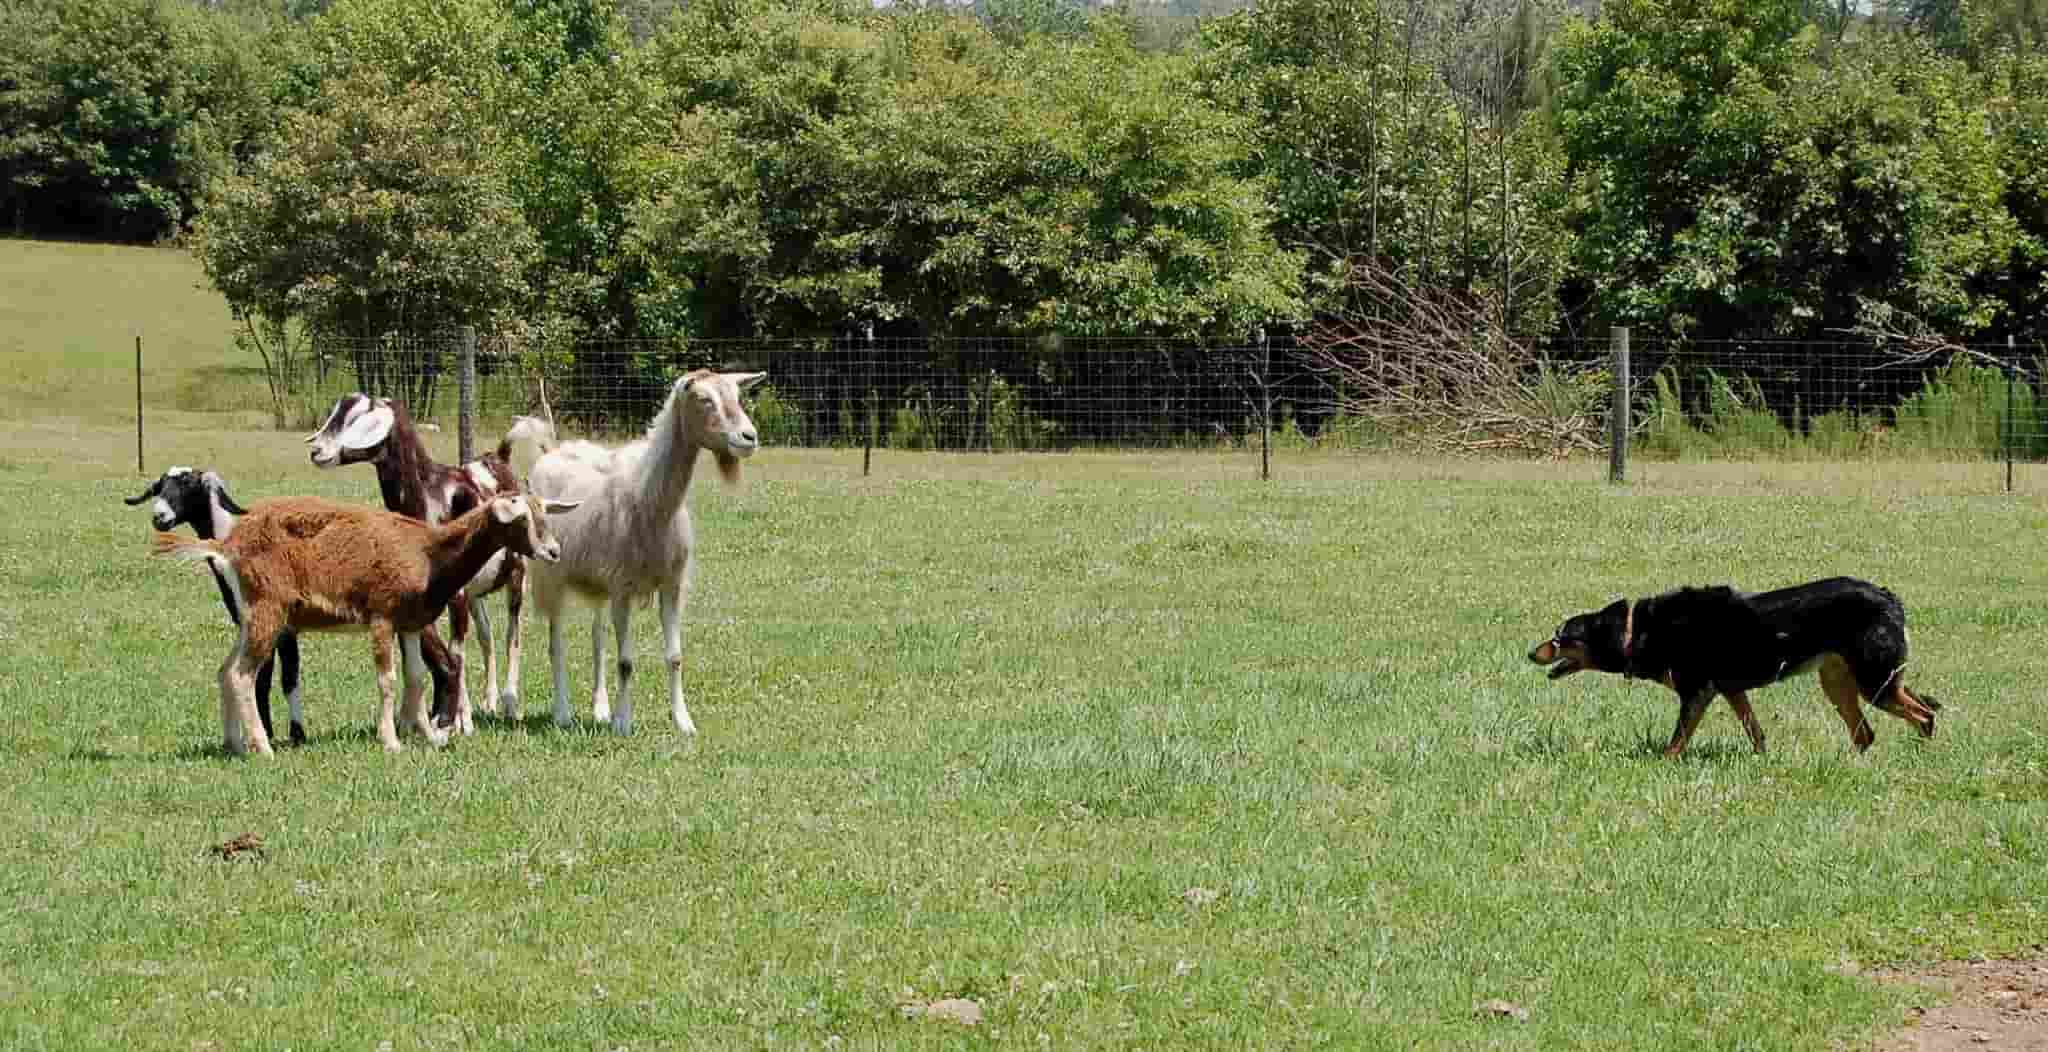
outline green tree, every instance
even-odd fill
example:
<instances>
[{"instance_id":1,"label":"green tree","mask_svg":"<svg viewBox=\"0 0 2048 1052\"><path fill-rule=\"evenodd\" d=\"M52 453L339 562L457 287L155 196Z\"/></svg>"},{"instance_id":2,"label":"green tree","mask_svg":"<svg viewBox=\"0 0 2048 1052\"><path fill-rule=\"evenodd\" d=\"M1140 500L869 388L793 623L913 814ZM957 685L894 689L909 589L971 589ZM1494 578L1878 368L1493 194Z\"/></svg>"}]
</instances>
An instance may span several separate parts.
<instances>
[{"instance_id":1,"label":"green tree","mask_svg":"<svg viewBox=\"0 0 2048 1052\"><path fill-rule=\"evenodd\" d=\"M1081 36L1087 32L1089 19L1087 5L1079 0L977 0L975 7L976 13L997 37L1013 44L1035 35Z\"/></svg>"},{"instance_id":2,"label":"green tree","mask_svg":"<svg viewBox=\"0 0 2048 1052\"><path fill-rule=\"evenodd\" d=\"M267 24L161 0L19 0L0 7L0 212L16 232L84 234L107 238L148 240L176 233L191 218L195 199L269 126L273 91Z\"/></svg>"},{"instance_id":3,"label":"green tree","mask_svg":"<svg viewBox=\"0 0 2048 1052\"><path fill-rule=\"evenodd\" d=\"M324 86L315 108L290 116L276 146L254 157L247 173L226 179L210 200L195 233L195 249L209 278L239 315L271 327L294 321L312 332L359 338L437 330L464 324L499 330L511 324L530 295L526 277L539 251L504 174L501 134L451 82L405 83L367 68Z\"/></svg>"},{"instance_id":4,"label":"green tree","mask_svg":"<svg viewBox=\"0 0 2048 1052\"><path fill-rule=\"evenodd\" d=\"M647 332L734 336L762 333L818 333L888 313L879 302L880 189L862 177L873 168L872 145L859 134L863 119L887 106L888 88L880 23L847 7L815 11L789 4L737 2L692 6L649 45L649 72L670 100L661 150L655 155L650 198L632 216L625 264L641 275L636 307Z\"/></svg>"},{"instance_id":5,"label":"green tree","mask_svg":"<svg viewBox=\"0 0 2048 1052\"><path fill-rule=\"evenodd\" d=\"M1579 267L1597 294L1600 317L1715 336L1816 334L1855 327L1873 309L1908 312L1958 335L1984 326L1996 309L1970 289L2006 253L2012 225L1997 206L2003 185L1977 90L1965 69L1912 40L1881 37L1843 43L1824 65L1813 60L1817 42L1797 3L1735 3L1722 0L1624 0L1609 5L1605 21L1575 31L1559 55L1566 89L1557 121L1579 194Z\"/></svg>"},{"instance_id":6,"label":"green tree","mask_svg":"<svg viewBox=\"0 0 2048 1052\"><path fill-rule=\"evenodd\" d=\"M1894 0L1879 6L1886 14L1905 23L1947 54L1964 58L1980 69L1990 66L2001 53L2028 54L2048 47L2048 0Z\"/></svg>"},{"instance_id":7,"label":"green tree","mask_svg":"<svg viewBox=\"0 0 2048 1052\"><path fill-rule=\"evenodd\" d=\"M1998 300L2004 313L1997 328L2037 345L2048 341L2048 54L2008 52L1994 64L1989 80L1989 105L2001 167L2005 174L2004 207L2015 229L2006 266L1991 270L1983 290Z\"/></svg>"},{"instance_id":8,"label":"green tree","mask_svg":"<svg viewBox=\"0 0 2048 1052\"><path fill-rule=\"evenodd\" d=\"M658 194L636 218L631 243L648 276L640 306L648 319L704 333L824 333L869 320L902 321L927 332L1240 333L1255 321L1296 311L1299 260L1272 244L1261 187L1230 172L1245 150L1241 120L1180 97L1185 61L1139 52L1121 32L1102 31L1079 43L1039 37L1007 49L974 20L936 13L891 15L762 7L732 21L725 13L692 14L656 44L679 114Z\"/></svg>"},{"instance_id":9,"label":"green tree","mask_svg":"<svg viewBox=\"0 0 2048 1052\"><path fill-rule=\"evenodd\" d=\"M1450 286L1504 316L1508 329L1539 332L1550 325L1565 257L1561 159L1540 122L1523 120L1524 56L1539 35L1528 8L1511 6L1458 26L1420 2L1364 4L1341 0L1279 0L1211 22L1205 29L1198 83L1203 94L1225 108L1250 117L1253 143L1242 172L1265 180L1278 210L1276 237L1311 256L1313 307L1325 313L1349 310L1359 267L1402 273L1420 284Z\"/></svg>"}]
</instances>

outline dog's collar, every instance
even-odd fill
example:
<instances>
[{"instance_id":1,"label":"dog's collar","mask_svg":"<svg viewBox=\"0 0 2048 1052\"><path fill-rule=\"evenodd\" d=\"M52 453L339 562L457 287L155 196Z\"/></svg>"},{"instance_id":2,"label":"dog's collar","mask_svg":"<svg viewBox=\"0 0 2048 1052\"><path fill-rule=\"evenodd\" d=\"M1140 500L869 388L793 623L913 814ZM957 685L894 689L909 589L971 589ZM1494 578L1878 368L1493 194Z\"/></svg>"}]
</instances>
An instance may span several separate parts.
<instances>
[{"instance_id":1,"label":"dog's collar","mask_svg":"<svg viewBox=\"0 0 2048 1052\"><path fill-rule=\"evenodd\" d=\"M1622 672L1625 678L1632 678L1633 620L1633 614L1634 604L1632 600L1625 600L1624 628L1621 649L1624 665Z\"/></svg>"}]
</instances>

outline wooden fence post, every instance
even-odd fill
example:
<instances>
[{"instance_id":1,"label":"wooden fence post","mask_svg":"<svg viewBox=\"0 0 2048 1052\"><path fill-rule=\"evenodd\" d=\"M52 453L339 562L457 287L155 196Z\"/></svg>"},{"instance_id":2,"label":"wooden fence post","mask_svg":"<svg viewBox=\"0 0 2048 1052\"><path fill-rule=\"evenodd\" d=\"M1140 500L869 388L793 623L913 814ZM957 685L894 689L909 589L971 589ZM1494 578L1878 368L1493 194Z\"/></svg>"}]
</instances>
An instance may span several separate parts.
<instances>
[{"instance_id":1,"label":"wooden fence post","mask_svg":"<svg viewBox=\"0 0 2048 1052\"><path fill-rule=\"evenodd\" d=\"M457 347L458 413L458 433L459 463L467 463L472 459L474 429L476 413L476 365L477 333L473 326L463 326L458 330Z\"/></svg>"},{"instance_id":2,"label":"wooden fence post","mask_svg":"<svg viewBox=\"0 0 2048 1052\"><path fill-rule=\"evenodd\" d=\"M878 395L875 376L874 344L873 325L870 321L864 328L864 338L867 351L868 404L867 423L863 455L862 478L869 477L878 424Z\"/></svg>"},{"instance_id":3,"label":"wooden fence post","mask_svg":"<svg viewBox=\"0 0 2048 1052\"><path fill-rule=\"evenodd\" d=\"M2006 433L2005 450L2006 458L2005 490L2008 494L2013 492L2014 452L2017 437L2017 422L2015 418L2015 389L2019 366L2016 356L2015 338L2009 334L2007 340L2007 364Z\"/></svg>"},{"instance_id":4,"label":"wooden fence post","mask_svg":"<svg viewBox=\"0 0 2048 1052\"><path fill-rule=\"evenodd\" d=\"M1619 484L1626 481L1628 442L1631 423L1630 399L1631 395L1630 360L1630 328L1623 326L1613 328L1611 337L1614 384L1610 412L1610 482Z\"/></svg>"},{"instance_id":5,"label":"wooden fence post","mask_svg":"<svg viewBox=\"0 0 2048 1052\"><path fill-rule=\"evenodd\" d=\"M1260 395L1261 449L1261 466L1260 477L1262 481L1270 481L1271 439L1271 425L1273 402L1271 387L1271 354L1267 331L1264 326L1259 326L1256 332L1261 361L1258 379Z\"/></svg>"}]
</instances>

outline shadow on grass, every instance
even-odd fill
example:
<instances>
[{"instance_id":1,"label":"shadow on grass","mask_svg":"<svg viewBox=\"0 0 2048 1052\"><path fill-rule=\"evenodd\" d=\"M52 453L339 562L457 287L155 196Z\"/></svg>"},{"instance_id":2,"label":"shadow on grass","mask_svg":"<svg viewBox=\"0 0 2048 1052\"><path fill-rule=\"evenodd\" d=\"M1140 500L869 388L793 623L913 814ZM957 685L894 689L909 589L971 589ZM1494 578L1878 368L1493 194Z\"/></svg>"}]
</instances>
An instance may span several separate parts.
<instances>
[{"instance_id":1,"label":"shadow on grass","mask_svg":"<svg viewBox=\"0 0 2048 1052\"><path fill-rule=\"evenodd\" d=\"M1744 761L1756 755L1747 740L1717 740L1704 741L1694 740L1676 762L1728 763ZM1644 735L1638 739L1634 750L1640 757L1669 763L1663 754L1669 739L1656 735Z\"/></svg>"},{"instance_id":2,"label":"shadow on grass","mask_svg":"<svg viewBox=\"0 0 2048 1052\"><path fill-rule=\"evenodd\" d=\"M309 734L305 743L293 744L288 737L272 739L273 751L280 755L326 748L351 742L366 741L374 742L374 734L365 728L338 729L323 735ZM158 758L179 762L235 760L248 759L252 754L231 753L218 740L203 742L189 742L177 746L166 752L155 754Z\"/></svg>"},{"instance_id":3,"label":"shadow on grass","mask_svg":"<svg viewBox=\"0 0 2048 1052\"><path fill-rule=\"evenodd\" d=\"M658 723L636 719L634 730L630 738L621 738L613 733L608 722L597 721L585 715L576 716L568 726L556 725L549 710L524 714L517 721L479 712L474 715L477 736L522 733L538 740L580 745L599 751L607 751L632 739L654 734L675 734L664 713ZM451 745L460 739L451 737Z\"/></svg>"},{"instance_id":4,"label":"shadow on grass","mask_svg":"<svg viewBox=\"0 0 2048 1052\"><path fill-rule=\"evenodd\" d=\"M582 718L568 727L558 727L544 711L513 721L477 713L475 739L521 732L538 739L554 739L563 743L580 743L605 750L624 741L611 733L609 725ZM182 763L248 760L248 755L228 752L218 739L187 741L166 750L132 754L116 753L102 747L74 746L65 753L66 761L105 764L140 761ZM272 738L272 747L277 756L332 749L382 750L373 725L351 725L309 735L305 744L292 744L288 738ZM416 733L400 730L400 740L406 750L453 751L462 749L467 736L451 734L446 745L437 749ZM636 728L635 736L659 730Z\"/></svg>"},{"instance_id":5,"label":"shadow on grass","mask_svg":"<svg viewBox=\"0 0 2048 1052\"><path fill-rule=\"evenodd\" d=\"M1603 733L1589 739L1572 733L1572 724L1548 723L1530 729L1504 751L1525 759L1554 760L1586 756L1614 758L1627 757L1665 762L1662 753L1669 739L1654 731L1641 731L1633 734L1621 729ZM1696 738L1680 760L1719 763L1740 761L1755 754L1746 739L1725 740Z\"/></svg>"}]
</instances>

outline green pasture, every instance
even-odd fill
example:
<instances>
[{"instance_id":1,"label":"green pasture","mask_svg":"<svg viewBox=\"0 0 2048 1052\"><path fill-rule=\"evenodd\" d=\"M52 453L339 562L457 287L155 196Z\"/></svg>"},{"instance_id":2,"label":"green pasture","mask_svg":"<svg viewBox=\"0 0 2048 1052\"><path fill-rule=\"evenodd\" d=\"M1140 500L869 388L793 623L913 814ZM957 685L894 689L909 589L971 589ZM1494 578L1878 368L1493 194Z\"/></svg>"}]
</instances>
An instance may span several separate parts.
<instances>
[{"instance_id":1,"label":"green pasture","mask_svg":"<svg viewBox=\"0 0 2048 1052\"><path fill-rule=\"evenodd\" d=\"M214 673L232 638L211 582L196 568L146 558L147 514L119 503L142 485L119 411L82 399L99 353L45 325L6 349L43 394L0 400L0 504L10 509L0 591L0 1048L382 1048L1866 1048L1925 992L1868 980L1873 965L2026 952L2048 940L2048 757L2038 684L2048 680L2044 478L2023 464L2015 497L1990 465L1646 465L1632 486L1608 487L1596 462L1451 464L1300 455L1262 485L1244 455L889 455L863 480L857 453L765 449L733 490L700 473L694 500L702 563L686 619L687 687L701 735L683 741L664 720L653 612L637 617L639 731L621 740L587 720L587 618L571 634L577 727L548 723L546 629L526 626L525 723L482 722L477 736L387 756L371 737L375 685L362 636L313 636L304 644L311 745L259 762L221 756ZM1716 707L1680 763L1655 758L1676 713L1667 691L1589 674L1553 684L1522 654L1567 614L1688 582L1769 587L1832 574L1865 575L1904 597L1913 631L1912 682L1947 705L1931 743L1876 714L1877 746L1859 757L1814 682L1755 695L1772 751L1755 757L1726 707ZM369 469L315 472L294 437L186 405L151 439L149 463L217 467L244 502L307 491L375 502ZM904 1010L946 996L976 1000L985 1018L971 1030ZM192 321L194 371L236 368ZM222 861L211 847L245 832L263 837L264 853ZM1492 998L1527 1008L1526 1022L1474 1014Z\"/></svg>"}]
</instances>

